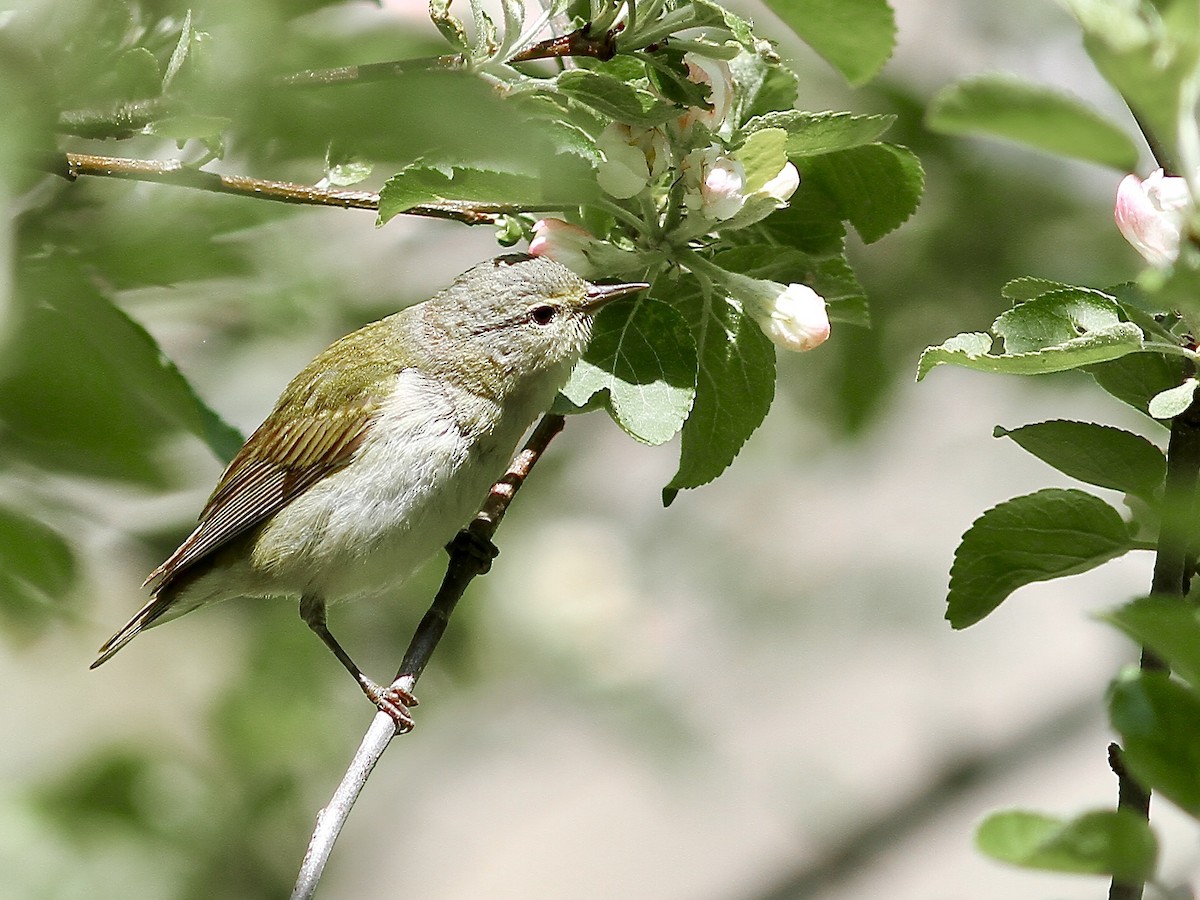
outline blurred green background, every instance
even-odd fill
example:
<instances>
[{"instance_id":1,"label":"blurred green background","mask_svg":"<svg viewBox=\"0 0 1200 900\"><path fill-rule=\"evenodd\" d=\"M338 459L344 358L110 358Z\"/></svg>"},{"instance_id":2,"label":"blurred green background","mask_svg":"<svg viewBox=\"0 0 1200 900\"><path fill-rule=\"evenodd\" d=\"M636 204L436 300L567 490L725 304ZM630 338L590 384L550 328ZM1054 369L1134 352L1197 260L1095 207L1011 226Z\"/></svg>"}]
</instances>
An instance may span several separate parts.
<instances>
[{"instance_id":1,"label":"blurred green background","mask_svg":"<svg viewBox=\"0 0 1200 900\"><path fill-rule=\"evenodd\" d=\"M1114 802L1101 704L1106 681L1134 650L1087 615L1145 590L1150 559L1136 556L1070 581L1028 588L977 628L957 635L941 620L947 570L959 535L985 507L1061 479L990 430L1055 417L1113 421L1161 440L1160 430L1073 375L1027 382L946 370L912 384L919 350L960 331L983 330L1004 307L999 287L1020 274L1102 285L1132 278L1138 262L1110 222L1118 174L925 131L924 103L946 81L983 71L1005 70L1068 88L1127 121L1086 60L1071 20L1051 2L894 0L900 31L897 54L874 85L854 93L759 6L739 5L798 67L803 107L898 114L890 139L915 149L927 170L927 198L908 226L852 257L872 301L873 329L842 328L816 353L784 357L774 410L726 476L662 509L658 493L673 472L675 447L639 447L598 413L570 420L497 535L504 556L470 591L421 686L417 731L391 746L340 838L321 897L554 898L978 898L1099 896L1105 882L1007 870L974 854L972 824L994 805L1034 806L1066 814ZM133 45L149 48L162 71L187 8L182 2L59 2L0 8L0 693L7 737L0 749L0 898L280 897L289 890L311 828L364 731L371 711L289 604L243 602L201 612L141 639L112 663L89 674L92 651L143 602L140 580L187 532L222 466L210 448L230 439L187 389L245 433L261 419L288 378L336 336L428 295L498 248L491 230L409 218L376 230L371 212L305 209L100 178L69 183L44 171L56 148L159 159L181 155L170 137L95 142L53 134L57 114L136 90L151 70ZM212 36L186 76L241 137L211 169L314 183L331 129L378 162L373 188L398 165L439 148L468 156L518 154L527 141L476 88L430 78L286 99L269 89L271 73L441 53L422 3L226 2L196 4L196 24ZM438 560L389 605L335 607L330 616L342 641L376 678L390 674L440 575ZM1200 869L1191 832L1165 808L1166 872L1183 880Z\"/></svg>"}]
</instances>

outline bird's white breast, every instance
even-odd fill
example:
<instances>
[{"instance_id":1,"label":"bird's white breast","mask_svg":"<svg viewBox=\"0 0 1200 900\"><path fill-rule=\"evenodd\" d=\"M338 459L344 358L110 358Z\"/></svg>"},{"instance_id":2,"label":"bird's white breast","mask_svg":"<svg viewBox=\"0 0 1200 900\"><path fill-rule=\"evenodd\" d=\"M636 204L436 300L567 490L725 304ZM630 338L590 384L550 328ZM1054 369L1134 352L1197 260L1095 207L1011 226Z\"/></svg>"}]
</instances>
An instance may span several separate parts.
<instances>
[{"instance_id":1,"label":"bird's white breast","mask_svg":"<svg viewBox=\"0 0 1200 900\"><path fill-rule=\"evenodd\" d=\"M252 566L274 586L272 593L318 593L329 601L378 594L401 583L413 570L447 543L479 507L493 481L503 473L520 438L540 409L508 408L502 418L494 402L463 391L454 390L411 368L397 375L394 390L349 465L321 480L273 517L255 543ZM538 399L544 408L551 398Z\"/></svg>"}]
</instances>

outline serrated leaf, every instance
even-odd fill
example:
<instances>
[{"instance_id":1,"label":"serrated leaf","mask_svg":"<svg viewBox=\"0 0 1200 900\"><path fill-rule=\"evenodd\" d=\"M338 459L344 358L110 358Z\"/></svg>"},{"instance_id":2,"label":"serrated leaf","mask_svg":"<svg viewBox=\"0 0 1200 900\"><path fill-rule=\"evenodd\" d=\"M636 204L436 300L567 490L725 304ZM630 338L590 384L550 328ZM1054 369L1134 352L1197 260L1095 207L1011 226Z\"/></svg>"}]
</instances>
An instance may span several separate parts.
<instances>
[{"instance_id":1,"label":"serrated leaf","mask_svg":"<svg viewBox=\"0 0 1200 900\"><path fill-rule=\"evenodd\" d=\"M1140 598L1100 617L1116 626L1141 646L1147 647L1168 664L1171 670L1195 687L1200 687L1200 619L1196 608L1183 598L1151 596Z\"/></svg>"},{"instance_id":2,"label":"serrated leaf","mask_svg":"<svg viewBox=\"0 0 1200 900\"><path fill-rule=\"evenodd\" d=\"M1136 495L1154 504L1165 477L1166 461L1161 450L1145 438L1117 428L1093 423L1055 420L1025 426L1012 430L996 427L994 437L1010 437L1021 447L1068 476L1090 484Z\"/></svg>"},{"instance_id":3,"label":"serrated leaf","mask_svg":"<svg viewBox=\"0 0 1200 900\"><path fill-rule=\"evenodd\" d=\"M678 433L689 413L694 399L697 368L696 348L685 319L675 308L658 300L644 298L637 300L612 304L597 317L591 343L562 392L575 406L586 407L593 394L607 392L606 405L617 424L635 439L653 445L664 443Z\"/></svg>"},{"instance_id":4,"label":"serrated leaf","mask_svg":"<svg viewBox=\"0 0 1200 900\"><path fill-rule=\"evenodd\" d=\"M1014 302L1021 302L1035 299L1049 293L1067 289L1073 289L1088 291L1086 288L1041 278L1026 276L1009 281L1003 287L1001 291L1002 296Z\"/></svg>"},{"instance_id":5,"label":"serrated leaf","mask_svg":"<svg viewBox=\"0 0 1200 900\"><path fill-rule=\"evenodd\" d=\"M1146 822L1129 810L1090 812L1069 821L1036 812L1009 810L992 814L985 819L976 832L976 844L982 852L1000 861L1028 868L1070 873L1108 875L1122 882L1142 882L1153 876L1157 855L1157 841Z\"/></svg>"},{"instance_id":6,"label":"serrated leaf","mask_svg":"<svg viewBox=\"0 0 1200 900\"><path fill-rule=\"evenodd\" d=\"M1200 817L1200 698L1195 691L1160 672L1131 671L1122 675L1112 690L1109 708L1111 723L1121 736L1124 762L1141 784L1162 794L1194 817Z\"/></svg>"},{"instance_id":7,"label":"serrated leaf","mask_svg":"<svg viewBox=\"0 0 1200 900\"><path fill-rule=\"evenodd\" d=\"M383 225L393 217L417 206L447 202L471 202L487 206L494 205L537 208L578 205L594 199L597 189L585 161L578 158L560 155L556 172L546 171L543 178L530 173L454 167L447 170L419 165L408 167L388 180L381 191L378 224Z\"/></svg>"},{"instance_id":8,"label":"serrated leaf","mask_svg":"<svg viewBox=\"0 0 1200 900\"><path fill-rule=\"evenodd\" d=\"M1019 586L1085 572L1132 549L1130 531L1116 510L1097 497L1078 490L1046 489L1001 503L984 513L964 534L951 569L946 618L956 630L967 627L986 617Z\"/></svg>"},{"instance_id":9,"label":"serrated leaf","mask_svg":"<svg viewBox=\"0 0 1200 900\"><path fill-rule=\"evenodd\" d=\"M768 128L781 128L787 132L786 152L790 158L806 157L845 150L875 142L895 121L895 115L855 115L845 112L807 112L796 110L776 110L756 117L747 122L743 128L745 134Z\"/></svg>"},{"instance_id":10,"label":"serrated leaf","mask_svg":"<svg viewBox=\"0 0 1200 900\"><path fill-rule=\"evenodd\" d=\"M624 123L652 128L679 116L679 110L648 92L608 75L586 70L575 69L562 72L554 81L559 92L587 106L608 117Z\"/></svg>"},{"instance_id":11,"label":"serrated leaf","mask_svg":"<svg viewBox=\"0 0 1200 900\"><path fill-rule=\"evenodd\" d=\"M944 88L932 99L925 121L931 129L949 134L983 134L1019 142L1043 151L1101 164L1126 172L1136 169L1139 153L1130 136L1120 127L1078 99L1062 92L1005 75L989 75L972 78Z\"/></svg>"},{"instance_id":12,"label":"serrated leaf","mask_svg":"<svg viewBox=\"0 0 1200 900\"><path fill-rule=\"evenodd\" d=\"M890 57L895 43L896 29L894 15L886 0L766 0L766 5L782 19L790 28L845 77L850 84L857 86L869 81L880 70Z\"/></svg>"},{"instance_id":13,"label":"serrated leaf","mask_svg":"<svg viewBox=\"0 0 1200 900\"><path fill-rule=\"evenodd\" d=\"M797 166L803 179L791 202L802 202L805 193L820 193L831 201L841 218L850 222L865 242L874 242L901 225L917 208L924 187L924 173L917 158L907 148L885 143L876 143L802 159Z\"/></svg>"},{"instance_id":14,"label":"serrated leaf","mask_svg":"<svg viewBox=\"0 0 1200 900\"><path fill-rule=\"evenodd\" d=\"M71 549L61 535L43 523L21 513L0 507L0 616L10 629L37 627L56 613L56 604L76 581L77 567Z\"/></svg>"},{"instance_id":15,"label":"serrated leaf","mask_svg":"<svg viewBox=\"0 0 1200 900\"><path fill-rule=\"evenodd\" d=\"M919 359L917 381L921 380L936 366L946 364L997 374L1038 375L1075 369L1118 358L1142 349L1142 332L1129 322L1120 324L1035 352L1016 354L987 354L993 340L987 335L979 333L958 335L939 346L927 348Z\"/></svg>"},{"instance_id":16,"label":"serrated leaf","mask_svg":"<svg viewBox=\"0 0 1200 900\"><path fill-rule=\"evenodd\" d=\"M699 368L693 409L682 430L680 465L665 491L696 487L713 480L729 466L749 437L763 421L773 399L775 383L775 349L760 328L734 304L720 297L705 297L696 290L680 296L662 295L685 314L696 344Z\"/></svg>"},{"instance_id":17,"label":"serrated leaf","mask_svg":"<svg viewBox=\"0 0 1200 900\"><path fill-rule=\"evenodd\" d=\"M1160 420L1166 420L1171 419L1181 414L1191 406L1195 398L1196 390L1200 383L1196 378L1188 378L1181 384L1162 391L1151 398L1148 404L1148 411L1151 417Z\"/></svg>"}]
</instances>

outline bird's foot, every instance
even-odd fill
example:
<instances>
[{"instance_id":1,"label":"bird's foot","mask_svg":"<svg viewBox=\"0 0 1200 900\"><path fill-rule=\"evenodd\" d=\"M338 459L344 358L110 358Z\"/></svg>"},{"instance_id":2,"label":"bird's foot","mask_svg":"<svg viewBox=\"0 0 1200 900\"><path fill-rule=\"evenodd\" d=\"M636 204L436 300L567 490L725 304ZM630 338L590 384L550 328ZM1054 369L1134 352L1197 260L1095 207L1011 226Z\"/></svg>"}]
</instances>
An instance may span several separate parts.
<instances>
[{"instance_id":1,"label":"bird's foot","mask_svg":"<svg viewBox=\"0 0 1200 900\"><path fill-rule=\"evenodd\" d=\"M362 675L360 682L363 691L378 709L388 714L393 719L398 735L412 730L415 725L410 709L420 704L417 698L404 688L398 687L395 683L385 688Z\"/></svg>"},{"instance_id":2,"label":"bird's foot","mask_svg":"<svg viewBox=\"0 0 1200 900\"><path fill-rule=\"evenodd\" d=\"M468 529L462 529L446 546L446 550L452 557L457 553L463 553L475 559L480 566L480 574L486 574L490 569L493 560L499 555L500 551L491 540Z\"/></svg>"}]
</instances>

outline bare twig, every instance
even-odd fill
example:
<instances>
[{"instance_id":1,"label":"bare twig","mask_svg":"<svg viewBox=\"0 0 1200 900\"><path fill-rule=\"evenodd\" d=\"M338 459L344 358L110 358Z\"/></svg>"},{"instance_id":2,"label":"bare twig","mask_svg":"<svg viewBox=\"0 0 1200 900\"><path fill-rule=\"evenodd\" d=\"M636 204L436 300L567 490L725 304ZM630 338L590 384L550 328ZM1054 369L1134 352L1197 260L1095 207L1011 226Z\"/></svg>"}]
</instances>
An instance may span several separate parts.
<instances>
[{"instance_id":1,"label":"bare twig","mask_svg":"<svg viewBox=\"0 0 1200 900\"><path fill-rule=\"evenodd\" d=\"M590 25L586 24L575 31L565 35L552 37L531 45L511 58L510 63L544 59L583 56L605 61L612 59L617 53L616 38L624 26L620 25L595 36L590 33Z\"/></svg>"},{"instance_id":2,"label":"bare twig","mask_svg":"<svg viewBox=\"0 0 1200 900\"><path fill-rule=\"evenodd\" d=\"M442 71L453 71L463 68L464 58L458 54L435 57L427 57L324 69L307 70L280 77L279 84L289 87L319 87L359 83L370 83L402 77L417 72Z\"/></svg>"},{"instance_id":3,"label":"bare twig","mask_svg":"<svg viewBox=\"0 0 1200 900\"><path fill-rule=\"evenodd\" d=\"M86 175L156 183L295 204L375 210L379 209L379 194L374 192L318 188L313 186L204 171L175 160L157 160L111 157L77 153L68 153L48 159L44 168L71 181ZM473 225L494 223L497 213L511 211L498 205L486 207L449 201L436 206L418 206L408 209L405 214L453 220Z\"/></svg>"},{"instance_id":4,"label":"bare twig","mask_svg":"<svg viewBox=\"0 0 1200 900\"><path fill-rule=\"evenodd\" d=\"M564 427L565 419L559 415L545 414L503 477L494 484L485 503L466 530L471 541L457 541L451 545L451 557L441 587L415 632L393 684L394 688L411 693L445 630L452 612L471 580L491 567L489 557L469 548L471 542L489 544L514 496L550 442ZM292 900L307 900L312 897L335 842L368 777L393 737L399 733L396 723L387 713L379 712L374 717L367 733L329 804L318 813L317 822L291 896Z\"/></svg>"}]
</instances>

